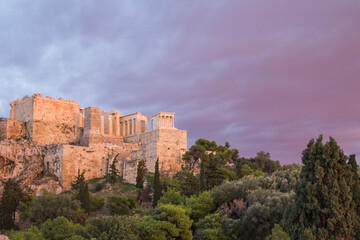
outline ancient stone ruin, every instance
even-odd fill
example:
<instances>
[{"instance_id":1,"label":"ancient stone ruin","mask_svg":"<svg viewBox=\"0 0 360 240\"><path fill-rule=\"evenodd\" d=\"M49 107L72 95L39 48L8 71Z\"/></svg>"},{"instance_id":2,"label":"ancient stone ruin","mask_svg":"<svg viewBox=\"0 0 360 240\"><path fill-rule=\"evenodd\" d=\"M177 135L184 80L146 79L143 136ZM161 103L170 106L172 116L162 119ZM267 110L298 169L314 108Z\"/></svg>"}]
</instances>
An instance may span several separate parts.
<instances>
[{"instance_id":1,"label":"ancient stone ruin","mask_svg":"<svg viewBox=\"0 0 360 240\"><path fill-rule=\"evenodd\" d=\"M109 167L116 158L117 166L123 178L133 184L136 178L137 162L144 159L150 172L154 172L155 162L159 158L160 171L164 174L172 174L181 169L181 159L187 148L187 130L179 130L174 127L174 113L167 113L161 112L150 117L151 129L147 132L147 117L138 112L123 116L119 111L105 112L96 107L81 108L79 104L71 100L57 99L49 97L44 97L40 93L32 96L27 96L11 103L10 118L0 118L0 179L11 177L23 178L25 182L28 177L30 168L33 179L47 172L53 174L57 177L64 189L68 189L80 170L85 172L85 177L89 179L102 177L108 173Z\"/></svg>"}]
</instances>

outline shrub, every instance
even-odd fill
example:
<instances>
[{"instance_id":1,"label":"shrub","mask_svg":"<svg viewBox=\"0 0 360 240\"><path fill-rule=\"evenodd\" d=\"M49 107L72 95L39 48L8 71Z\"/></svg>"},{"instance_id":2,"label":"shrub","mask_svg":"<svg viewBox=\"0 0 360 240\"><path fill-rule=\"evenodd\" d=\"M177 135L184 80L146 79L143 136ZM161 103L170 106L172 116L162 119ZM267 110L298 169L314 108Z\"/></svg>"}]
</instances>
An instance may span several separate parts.
<instances>
[{"instance_id":1,"label":"shrub","mask_svg":"<svg viewBox=\"0 0 360 240\"><path fill-rule=\"evenodd\" d=\"M210 213L214 208L215 207L210 193L206 191L203 192L198 195L200 196L190 196L192 197L186 199L185 207L187 215L192 219L197 222L199 219L204 217Z\"/></svg>"},{"instance_id":2,"label":"shrub","mask_svg":"<svg viewBox=\"0 0 360 240\"><path fill-rule=\"evenodd\" d=\"M156 240L177 239L182 240L180 239L188 240L192 239L192 233L190 229L192 225L192 220L185 214L185 210L180 206L177 206L169 204L159 204L156 208L153 215L147 217L139 224L139 228L141 233L141 239L148 240Z\"/></svg>"},{"instance_id":3,"label":"shrub","mask_svg":"<svg viewBox=\"0 0 360 240\"><path fill-rule=\"evenodd\" d=\"M95 192L99 192L100 191L104 188L104 184L100 183L97 183L95 186Z\"/></svg>"},{"instance_id":4,"label":"shrub","mask_svg":"<svg viewBox=\"0 0 360 240\"><path fill-rule=\"evenodd\" d=\"M104 201L105 203L104 197L103 197L100 195L91 194L90 197L90 207L91 211L95 211L100 210L104 205Z\"/></svg>"},{"instance_id":5,"label":"shrub","mask_svg":"<svg viewBox=\"0 0 360 240\"><path fill-rule=\"evenodd\" d=\"M54 220L49 219L45 222L43 223L41 227L41 231L46 239L55 240L59 240L66 239L73 236L77 236L76 235L88 238L89 236L87 233L85 228L78 224L74 224L63 216L52 219Z\"/></svg>"},{"instance_id":6,"label":"shrub","mask_svg":"<svg viewBox=\"0 0 360 240\"><path fill-rule=\"evenodd\" d=\"M95 238L98 240L117 239L121 236L121 239L130 239L135 240L140 239L140 233L137 225L141 222L141 218L137 216L111 216L109 217L102 217L92 218L87 221L86 226L87 232L92 236L90 237Z\"/></svg>"},{"instance_id":7,"label":"shrub","mask_svg":"<svg viewBox=\"0 0 360 240\"><path fill-rule=\"evenodd\" d=\"M108 196L106 204L107 209L108 208L112 215L128 215L130 212L131 204L127 197L113 194L115 195L112 195Z\"/></svg>"},{"instance_id":8,"label":"shrub","mask_svg":"<svg viewBox=\"0 0 360 240\"><path fill-rule=\"evenodd\" d=\"M32 203L30 205L29 210L29 214L30 220L38 224L42 223L48 219L54 219L60 216L63 216L73 221L76 221L77 217L82 214L79 201L71 199L71 195L65 194L56 195L50 192L44 191L43 195L33 199Z\"/></svg>"},{"instance_id":9,"label":"shrub","mask_svg":"<svg viewBox=\"0 0 360 240\"><path fill-rule=\"evenodd\" d=\"M185 197L180 194L180 191L176 191L176 190L172 188L167 190L159 200L158 203L167 204L169 204L180 205L185 203Z\"/></svg>"},{"instance_id":10,"label":"shrub","mask_svg":"<svg viewBox=\"0 0 360 240\"><path fill-rule=\"evenodd\" d=\"M216 239L222 240L226 239L223 226L226 218L225 216L221 216L217 213L215 214L207 215L206 217L202 219L197 223L195 223L195 234L194 239L197 240L205 239L210 240L218 240Z\"/></svg>"},{"instance_id":11,"label":"shrub","mask_svg":"<svg viewBox=\"0 0 360 240\"><path fill-rule=\"evenodd\" d=\"M33 226L27 231L15 231L8 234L6 235L12 240L25 240L23 239L30 240L45 240L44 236L43 235L39 230L39 229L34 226Z\"/></svg>"}]
</instances>

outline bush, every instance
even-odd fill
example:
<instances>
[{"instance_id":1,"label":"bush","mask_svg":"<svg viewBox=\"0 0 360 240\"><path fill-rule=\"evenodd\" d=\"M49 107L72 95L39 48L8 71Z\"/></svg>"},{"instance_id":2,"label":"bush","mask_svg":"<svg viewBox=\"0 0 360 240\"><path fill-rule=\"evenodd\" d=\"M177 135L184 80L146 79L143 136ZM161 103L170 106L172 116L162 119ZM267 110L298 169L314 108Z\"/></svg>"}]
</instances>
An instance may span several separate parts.
<instances>
[{"instance_id":1,"label":"bush","mask_svg":"<svg viewBox=\"0 0 360 240\"><path fill-rule=\"evenodd\" d=\"M218 209L221 205L225 203L229 203L235 200L236 199L244 199L247 195L249 191L259 188L257 178L256 178L252 176L246 176L239 180L230 182L225 182L215 188L212 192L212 196L214 200L214 203Z\"/></svg>"},{"instance_id":2,"label":"bush","mask_svg":"<svg viewBox=\"0 0 360 240\"><path fill-rule=\"evenodd\" d=\"M131 204L127 197L113 194L115 195L112 195L108 196L106 204L107 209L108 208L112 215L127 215L130 213L131 205Z\"/></svg>"},{"instance_id":3,"label":"bush","mask_svg":"<svg viewBox=\"0 0 360 240\"><path fill-rule=\"evenodd\" d=\"M77 217L82 214L79 201L71 199L71 195L65 194L56 195L50 192L44 191L43 195L33 199L33 200L29 207L29 219L37 224L41 224L48 219L54 219L60 216L63 216L73 221L76 221Z\"/></svg>"},{"instance_id":4,"label":"bush","mask_svg":"<svg viewBox=\"0 0 360 240\"><path fill-rule=\"evenodd\" d=\"M214 208L215 207L210 193L206 191L203 192L198 195L200 196L190 196L192 197L186 199L185 209L188 216L195 221L195 222L209 214Z\"/></svg>"},{"instance_id":5,"label":"bush","mask_svg":"<svg viewBox=\"0 0 360 240\"><path fill-rule=\"evenodd\" d=\"M54 220L49 219L41 225L41 232L42 232L45 239L56 240L61 240L69 238L77 235L78 236L89 238L90 237L87 233L85 228L78 224L74 224L63 216L52 219Z\"/></svg>"},{"instance_id":6,"label":"bush","mask_svg":"<svg viewBox=\"0 0 360 240\"><path fill-rule=\"evenodd\" d=\"M223 225L224 225L226 217L225 216L221 216L217 213L215 214L207 215L206 217L202 219L197 223L195 223L195 234L194 239L197 240L205 239L210 240L225 240L226 238Z\"/></svg>"},{"instance_id":7,"label":"bush","mask_svg":"<svg viewBox=\"0 0 360 240\"><path fill-rule=\"evenodd\" d=\"M91 194L90 197L90 209L91 211L95 211L100 210L104 205L104 201L105 203L104 197L103 197L100 195Z\"/></svg>"},{"instance_id":8,"label":"bush","mask_svg":"<svg viewBox=\"0 0 360 240\"><path fill-rule=\"evenodd\" d=\"M44 236L43 235L39 230L39 229L34 226L33 226L27 231L15 231L8 234L6 235L12 240L45 240Z\"/></svg>"},{"instance_id":9,"label":"bush","mask_svg":"<svg viewBox=\"0 0 360 240\"><path fill-rule=\"evenodd\" d=\"M185 211L182 207L169 204L159 204L156 208L153 215L147 217L139 224L139 228L141 233L141 239L148 240L158 240L175 239L182 240L180 239L188 240L192 239L192 233L190 229L192 225L192 221L185 213Z\"/></svg>"},{"instance_id":10,"label":"bush","mask_svg":"<svg viewBox=\"0 0 360 240\"><path fill-rule=\"evenodd\" d=\"M97 183L95 186L95 192L97 192L101 191L104 187L105 186L101 183Z\"/></svg>"},{"instance_id":11,"label":"bush","mask_svg":"<svg viewBox=\"0 0 360 240\"><path fill-rule=\"evenodd\" d=\"M137 225L141 222L141 218L137 216L111 216L109 217L104 217L92 218L87 221L86 226L87 232L92 236L90 237L95 238L98 240L117 239L121 236L121 239L130 239L135 240L140 239L140 233Z\"/></svg>"},{"instance_id":12,"label":"bush","mask_svg":"<svg viewBox=\"0 0 360 240\"><path fill-rule=\"evenodd\" d=\"M172 188L167 190L159 200L158 203L167 204L169 204L180 205L185 203L185 197L180 194L180 191L176 191L176 190Z\"/></svg>"}]
</instances>

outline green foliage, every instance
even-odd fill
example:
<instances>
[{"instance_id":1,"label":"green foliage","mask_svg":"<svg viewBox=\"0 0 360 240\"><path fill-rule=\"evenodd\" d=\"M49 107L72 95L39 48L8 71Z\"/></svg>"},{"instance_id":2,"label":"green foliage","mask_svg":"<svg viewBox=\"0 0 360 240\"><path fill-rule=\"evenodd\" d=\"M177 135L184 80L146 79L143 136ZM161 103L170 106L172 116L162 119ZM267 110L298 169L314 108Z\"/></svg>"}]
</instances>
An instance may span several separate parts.
<instances>
[{"instance_id":1,"label":"green foliage","mask_svg":"<svg viewBox=\"0 0 360 240\"><path fill-rule=\"evenodd\" d=\"M120 177L120 173L116 166L116 165L118 161L117 160L117 156L120 154L117 154L114 159L110 166L109 174L106 177L108 182L112 184L115 184L118 180L119 182Z\"/></svg>"},{"instance_id":2,"label":"green foliage","mask_svg":"<svg viewBox=\"0 0 360 240\"><path fill-rule=\"evenodd\" d=\"M126 196L116 195L114 194L107 197L106 206L108 208L112 215L127 215L130 213L131 205L132 205L128 198Z\"/></svg>"},{"instance_id":3,"label":"green foliage","mask_svg":"<svg viewBox=\"0 0 360 240\"><path fill-rule=\"evenodd\" d=\"M220 216L218 212L214 214L208 215L203 218L197 223L195 223L195 229L194 239L197 240L205 239L210 240L223 240L227 239L227 238L224 231L224 225L226 217L224 216Z\"/></svg>"},{"instance_id":4,"label":"green foliage","mask_svg":"<svg viewBox=\"0 0 360 240\"><path fill-rule=\"evenodd\" d=\"M177 239L182 240L180 239L188 240L192 239L192 233L190 229L192 222L187 215L186 217L185 211L182 207L169 204L159 204L156 208L152 216L146 217L139 225L140 230L141 234L141 239L148 240L158 240Z\"/></svg>"},{"instance_id":5,"label":"green foliage","mask_svg":"<svg viewBox=\"0 0 360 240\"><path fill-rule=\"evenodd\" d=\"M16 228L15 227L15 214L17 207L22 200L23 200L25 195L20 187L19 182L18 182L13 179L8 179L7 181L3 181L4 190L2 196L0 200L0 229L7 230Z\"/></svg>"},{"instance_id":6,"label":"green foliage","mask_svg":"<svg viewBox=\"0 0 360 240\"><path fill-rule=\"evenodd\" d=\"M102 217L92 218L87 221L86 226L87 232L92 236L90 237L95 238L98 240L119 239L136 240L140 240L140 232L137 225L141 223L141 218L137 216L111 216L109 217Z\"/></svg>"},{"instance_id":7,"label":"green foliage","mask_svg":"<svg viewBox=\"0 0 360 240\"><path fill-rule=\"evenodd\" d=\"M56 195L50 192L44 191L42 195L36 198L34 198L30 205L29 210L29 219L37 224L40 224L44 222L48 219L53 219L58 217L63 216L73 221L76 221L77 217L81 214L79 201L71 199L71 195L65 194Z\"/></svg>"},{"instance_id":8,"label":"green foliage","mask_svg":"<svg viewBox=\"0 0 360 240\"><path fill-rule=\"evenodd\" d=\"M184 166L183 165L181 171L177 172L174 178L174 179L178 180L179 184L179 189L182 195L184 195L188 197L194 194L198 194L200 190L200 186L198 178L196 177L190 167Z\"/></svg>"},{"instance_id":9,"label":"green foliage","mask_svg":"<svg viewBox=\"0 0 360 240\"><path fill-rule=\"evenodd\" d=\"M322 135L316 141L313 139L308 143L307 147L303 152L302 160L303 165L299 181L296 186L296 190L295 203L287 215L285 223L287 231L292 239L353 239L355 233L356 223L356 219L351 191L354 182L352 176L351 170L349 166L346 162L347 158L335 140L332 137L324 146L322 142Z\"/></svg>"},{"instance_id":10,"label":"green foliage","mask_svg":"<svg viewBox=\"0 0 360 240\"><path fill-rule=\"evenodd\" d=\"M33 226L27 231L15 231L11 232L8 234L6 235L8 236L10 240L45 240L45 239L43 235L39 230L39 229L34 226Z\"/></svg>"},{"instance_id":11,"label":"green foliage","mask_svg":"<svg viewBox=\"0 0 360 240\"><path fill-rule=\"evenodd\" d=\"M357 223L355 227L356 228L355 233L356 231L356 239L360 239L360 185L358 171L358 166L356 160L355 155L350 155L348 164L349 164L351 171L353 175L353 183L351 187L351 190L353 197L354 208L356 212L357 217Z\"/></svg>"},{"instance_id":12,"label":"green foliage","mask_svg":"<svg viewBox=\"0 0 360 240\"><path fill-rule=\"evenodd\" d=\"M259 189L250 193L247 197L247 201L248 207L242 219L243 225L242 235L244 236L244 239L256 239L260 240L265 238L270 232L275 223L280 223L283 218L284 213L287 208L292 205L293 201L293 194L287 193L282 193L277 191L269 190Z\"/></svg>"},{"instance_id":13,"label":"green foliage","mask_svg":"<svg viewBox=\"0 0 360 240\"><path fill-rule=\"evenodd\" d=\"M202 218L209 214L214 208L215 207L210 193L206 191L205 191L196 196L194 195L189 198L186 199L185 207L187 215L196 222L197 221L201 218Z\"/></svg>"},{"instance_id":14,"label":"green foliage","mask_svg":"<svg viewBox=\"0 0 360 240\"><path fill-rule=\"evenodd\" d=\"M147 171L146 162L144 160L140 160L142 161L139 161L137 168L136 185L137 188L142 189L143 189L144 185L145 177L145 175Z\"/></svg>"},{"instance_id":15,"label":"green foliage","mask_svg":"<svg viewBox=\"0 0 360 240\"><path fill-rule=\"evenodd\" d=\"M287 234L287 233L283 231L282 227L279 224L275 224L273 229L272 230L272 234L268 235L265 240L290 240L290 238Z\"/></svg>"},{"instance_id":16,"label":"green foliage","mask_svg":"<svg viewBox=\"0 0 360 240\"><path fill-rule=\"evenodd\" d=\"M212 191L212 195L214 202L214 203L217 208L221 206L221 205L225 203L229 203L235 200L236 199L244 199L247 195L249 191L259 188L259 184L256 178L249 176L250 177L245 177L239 180L234 181L230 182L225 182L222 184L218 186Z\"/></svg>"},{"instance_id":17,"label":"green foliage","mask_svg":"<svg viewBox=\"0 0 360 240\"><path fill-rule=\"evenodd\" d=\"M45 239L54 240L61 240L76 236L89 237L84 227L78 224L74 224L63 216L61 216L54 219L53 220L49 219L43 223L41 227L41 231Z\"/></svg>"},{"instance_id":18,"label":"green foliage","mask_svg":"<svg viewBox=\"0 0 360 240\"><path fill-rule=\"evenodd\" d=\"M165 204L181 205L185 203L185 197L181 195L181 193L180 192L175 190L176 189L168 189L159 200L158 203Z\"/></svg>"},{"instance_id":19,"label":"green foliage","mask_svg":"<svg viewBox=\"0 0 360 240\"><path fill-rule=\"evenodd\" d=\"M80 185L79 193L80 201L80 205L82 209L84 209L87 214L90 214L91 209L90 202L90 194L88 188L88 184L86 183L84 183Z\"/></svg>"},{"instance_id":20,"label":"green foliage","mask_svg":"<svg viewBox=\"0 0 360 240\"><path fill-rule=\"evenodd\" d=\"M105 201L104 197L100 196L102 195L91 194L90 197L90 210L92 211L96 211L101 209L104 205Z\"/></svg>"},{"instance_id":21,"label":"green foliage","mask_svg":"<svg viewBox=\"0 0 360 240\"><path fill-rule=\"evenodd\" d=\"M157 205L157 203L161 196L162 190L160 180L159 163L159 158L158 158L155 164L154 184L154 188L153 203L153 207L156 207Z\"/></svg>"},{"instance_id":22,"label":"green foliage","mask_svg":"<svg viewBox=\"0 0 360 240\"><path fill-rule=\"evenodd\" d=\"M96 183L95 187L94 191L95 189L95 192L99 192L100 191L104 188L104 184L100 183Z\"/></svg>"},{"instance_id":23,"label":"green foliage","mask_svg":"<svg viewBox=\"0 0 360 240\"><path fill-rule=\"evenodd\" d=\"M77 175L75 180L71 183L71 189L75 190L79 190L81 187L81 186L85 184L85 175L84 177L85 172L84 170L81 174L80 171L80 169L78 169L78 175Z\"/></svg>"}]
</instances>

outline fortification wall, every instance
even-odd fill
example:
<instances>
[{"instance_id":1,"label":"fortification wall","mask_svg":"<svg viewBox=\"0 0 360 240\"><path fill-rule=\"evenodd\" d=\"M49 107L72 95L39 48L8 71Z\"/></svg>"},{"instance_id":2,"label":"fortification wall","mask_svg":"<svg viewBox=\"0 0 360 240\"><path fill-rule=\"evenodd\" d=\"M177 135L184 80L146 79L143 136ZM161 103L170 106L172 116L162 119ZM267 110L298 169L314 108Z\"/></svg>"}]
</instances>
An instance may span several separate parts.
<instances>
[{"instance_id":1,"label":"fortification wall","mask_svg":"<svg viewBox=\"0 0 360 240\"><path fill-rule=\"evenodd\" d=\"M28 95L21 99L18 99L14 102L10 103L10 105L12 108L10 114L10 118L16 120L26 122L32 121L33 119L33 98Z\"/></svg>"},{"instance_id":2,"label":"fortification wall","mask_svg":"<svg viewBox=\"0 0 360 240\"><path fill-rule=\"evenodd\" d=\"M25 123L11 119L1 118L0 121L0 140L11 139L20 139L25 138Z\"/></svg>"},{"instance_id":3,"label":"fortification wall","mask_svg":"<svg viewBox=\"0 0 360 240\"><path fill-rule=\"evenodd\" d=\"M45 147L46 155L44 160L45 168L58 177L65 189L69 189L72 181L74 181L78 174L78 170L85 171L84 175L86 179L98 178L107 174L109 170L109 165L111 164L115 157L118 162L116 166L122 177L124 173L124 161L127 161L128 157L132 151L137 151L140 147L136 144L127 144L123 143L122 145L114 145L108 144L88 147L69 145L53 145ZM135 177L130 174L126 174L130 178L136 178L136 167L135 170Z\"/></svg>"},{"instance_id":4,"label":"fortification wall","mask_svg":"<svg viewBox=\"0 0 360 240\"><path fill-rule=\"evenodd\" d=\"M61 123L72 126L80 126L80 104L71 100L57 99L49 97L43 97L38 94L33 96L34 100L33 113L33 120L56 123Z\"/></svg>"}]
</instances>

